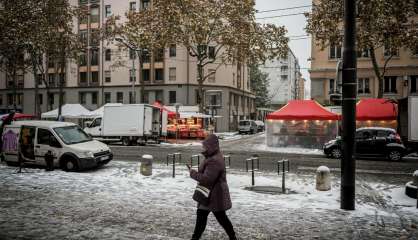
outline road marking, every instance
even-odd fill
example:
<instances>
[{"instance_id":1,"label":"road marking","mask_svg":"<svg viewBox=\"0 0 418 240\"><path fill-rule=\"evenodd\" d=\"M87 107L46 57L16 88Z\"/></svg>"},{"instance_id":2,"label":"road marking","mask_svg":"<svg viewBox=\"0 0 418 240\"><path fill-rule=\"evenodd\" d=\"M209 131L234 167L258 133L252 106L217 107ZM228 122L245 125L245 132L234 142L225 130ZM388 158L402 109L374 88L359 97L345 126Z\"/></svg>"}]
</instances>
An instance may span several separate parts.
<instances>
[{"instance_id":1,"label":"road marking","mask_svg":"<svg viewBox=\"0 0 418 240\"><path fill-rule=\"evenodd\" d=\"M411 173L400 172L388 171L371 170L363 169L356 169L356 172L359 173L368 173L379 174L396 175L411 175ZM301 170L312 170L316 171L318 169L314 167L299 167L296 169ZM339 168L330 168L331 171L337 171L341 172L341 169Z\"/></svg>"}]
</instances>

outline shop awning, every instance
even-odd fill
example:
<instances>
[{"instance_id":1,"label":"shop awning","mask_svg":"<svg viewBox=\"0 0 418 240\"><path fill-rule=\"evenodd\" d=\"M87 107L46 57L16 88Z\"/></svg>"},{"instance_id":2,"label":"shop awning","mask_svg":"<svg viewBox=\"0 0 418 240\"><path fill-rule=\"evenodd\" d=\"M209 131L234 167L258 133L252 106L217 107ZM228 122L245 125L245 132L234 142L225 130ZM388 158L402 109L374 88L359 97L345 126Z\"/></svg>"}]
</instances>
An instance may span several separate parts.
<instances>
[{"instance_id":1,"label":"shop awning","mask_svg":"<svg viewBox=\"0 0 418 240\"><path fill-rule=\"evenodd\" d=\"M270 120L336 120L340 119L340 116L336 114L329 111L322 106L314 100L293 100L288 102L285 106L278 110L270 114L268 114L266 118Z\"/></svg>"},{"instance_id":2,"label":"shop awning","mask_svg":"<svg viewBox=\"0 0 418 240\"><path fill-rule=\"evenodd\" d=\"M375 120L397 120L397 104L391 100L385 99L362 99L357 103L356 110L356 120L360 121Z\"/></svg>"},{"instance_id":3,"label":"shop awning","mask_svg":"<svg viewBox=\"0 0 418 240\"><path fill-rule=\"evenodd\" d=\"M13 120L30 119L34 119L35 117L34 115L28 114L19 113L15 113L13 117ZM0 119L2 120L6 119L9 114L3 114L5 115L0 115Z\"/></svg>"}]
</instances>

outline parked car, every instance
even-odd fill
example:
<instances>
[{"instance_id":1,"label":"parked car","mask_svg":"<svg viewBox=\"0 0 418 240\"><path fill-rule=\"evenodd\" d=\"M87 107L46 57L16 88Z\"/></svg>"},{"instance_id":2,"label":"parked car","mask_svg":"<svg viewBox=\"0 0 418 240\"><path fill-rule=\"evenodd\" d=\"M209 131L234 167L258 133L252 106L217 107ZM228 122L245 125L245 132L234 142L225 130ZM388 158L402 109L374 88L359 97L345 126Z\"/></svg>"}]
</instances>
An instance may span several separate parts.
<instances>
[{"instance_id":1,"label":"parked car","mask_svg":"<svg viewBox=\"0 0 418 240\"><path fill-rule=\"evenodd\" d=\"M357 129L355 136L355 156L359 158L367 158L371 157L376 158L380 158L384 157L392 161L397 161L401 160L403 156L406 152L406 148L402 142L400 137L394 129L387 128L373 127L367 127L363 128ZM342 140L339 136L337 138L326 143L325 144L323 149L325 154L329 157L338 158L342 158Z\"/></svg>"},{"instance_id":2,"label":"parked car","mask_svg":"<svg viewBox=\"0 0 418 240\"><path fill-rule=\"evenodd\" d=\"M258 127L254 120L242 120L238 122L240 123L239 124L238 129L240 134L244 133L253 134L257 133L258 129Z\"/></svg>"},{"instance_id":3,"label":"parked car","mask_svg":"<svg viewBox=\"0 0 418 240\"><path fill-rule=\"evenodd\" d=\"M263 121L257 120L254 122L256 123L258 132L263 132L265 129L265 125Z\"/></svg>"},{"instance_id":4,"label":"parked car","mask_svg":"<svg viewBox=\"0 0 418 240\"><path fill-rule=\"evenodd\" d=\"M5 160L8 165L18 165L19 163L26 162L32 165L46 165L45 159L46 155L52 154L54 158L53 162L55 166L63 169L67 171L72 171L92 168L106 164L113 159L113 155L109 147L103 143L94 140L77 125L73 123L48 121L17 121L5 126L2 137L3 141L2 148Z\"/></svg>"}]
</instances>

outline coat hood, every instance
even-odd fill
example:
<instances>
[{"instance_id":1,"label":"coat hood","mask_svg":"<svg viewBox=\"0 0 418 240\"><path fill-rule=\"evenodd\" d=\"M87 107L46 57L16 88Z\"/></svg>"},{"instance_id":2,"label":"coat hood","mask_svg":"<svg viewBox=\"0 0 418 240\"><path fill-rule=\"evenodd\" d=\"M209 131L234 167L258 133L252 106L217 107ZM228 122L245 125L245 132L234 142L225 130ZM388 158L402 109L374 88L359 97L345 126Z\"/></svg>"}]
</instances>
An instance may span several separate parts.
<instances>
[{"instance_id":1,"label":"coat hood","mask_svg":"<svg viewBox=\"0 0 418 240\"><path fill-rule=\"evenodd\" d=\"M202 145L206 148L206 150L203 154L208 157L212 156L219 152L220 151L218 138L216 135L212 134L211 134L203 141Z\"/></svg>"}]
</instances>

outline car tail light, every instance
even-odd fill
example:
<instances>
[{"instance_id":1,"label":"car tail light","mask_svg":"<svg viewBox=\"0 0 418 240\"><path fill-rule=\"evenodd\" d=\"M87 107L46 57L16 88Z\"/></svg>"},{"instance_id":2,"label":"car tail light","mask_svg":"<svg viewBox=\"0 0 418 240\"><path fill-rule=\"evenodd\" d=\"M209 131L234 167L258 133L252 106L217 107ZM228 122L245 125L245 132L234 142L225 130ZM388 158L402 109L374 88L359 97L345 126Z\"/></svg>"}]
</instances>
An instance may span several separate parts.
<instances>
[{"instance_id":1,"label":"car tail light","mask_svg":"<svg viewBox=\"0 0 418 240\"><path fill-rule=\"evenodd\" d=\"M402 141L400 136L397 132L395 136L395 141L398 143L402 143Z\"/></svg>"}]
</instances>

